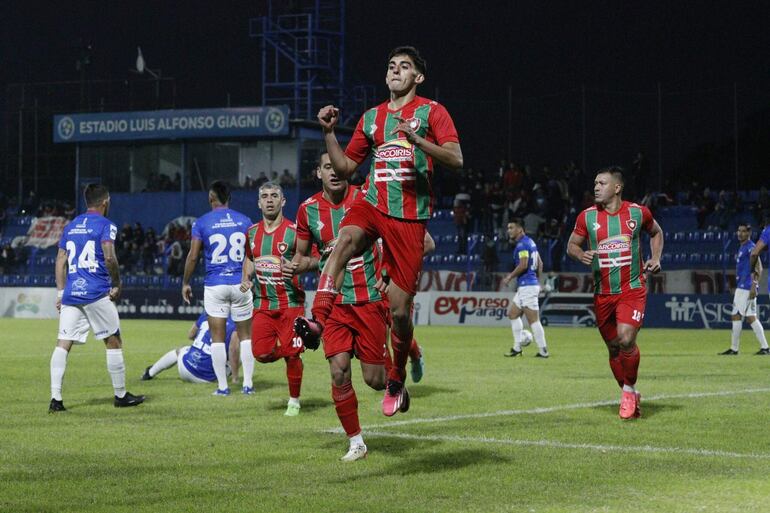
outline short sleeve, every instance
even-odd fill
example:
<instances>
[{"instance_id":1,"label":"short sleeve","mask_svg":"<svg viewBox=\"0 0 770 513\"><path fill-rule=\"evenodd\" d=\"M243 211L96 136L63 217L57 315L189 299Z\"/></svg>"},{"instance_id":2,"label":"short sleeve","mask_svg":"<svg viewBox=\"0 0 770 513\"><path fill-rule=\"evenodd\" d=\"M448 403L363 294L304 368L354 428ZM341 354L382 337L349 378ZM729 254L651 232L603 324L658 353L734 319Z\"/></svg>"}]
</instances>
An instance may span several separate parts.
<instances>
[{"instance_id":1,"label":"short sleeve","mask_svg":"<svg viewBox=\"0 0 770 513\"><path fill-rule=\"evenodd\" d=\"M654 223L654 219L652 214L648 207L644 206L641 206L642 218L642 226L645 231L649 232L653 229Z\"/></svg>"},{"instance_id":2,"label":"short sleeve","mask_svg":"<svg viewBox=\"0 0 770 513\"><path fill-rule=\"evenodd\" d=\"M760 240L765 243L766 246L770 246L770 227L766 227L762 232L760 236Z\"/></svg>"},{"instance_id":3,"label":"short sleeve","mask_svg":"<svg viewBox=\"0 0 770 513\"><path fill-rule=\"evenodd\" d=\"M311 240L311 234L309 229L309 225L306 205L302 204L299 208L296 218L296 230L297 238L306 241Z\"/></svg>"},{"instance_id":4,"label":"short sleeve","mask_svg":"<svg viewBox=\"0 0 770 513\"><path fill-rule=\"evenodd\" d=\"M65 227L60 238L58 246L59 249L66 250L66 240L67 226L65 226Z\"/></svg>"},{"instance_id":5,"label":"short sleeve","mask_svg":"<svg viewBox=\"0 0 770 513\"><path fill-rule=\"evenodd\" d=\"M359 164L365 160L369 153L370 143L363 131L364 115L359 120L357 125L351 138L345 149L345 155Z\"/></svg>"},{"instance_id":6,"label":"short sleeve","mask_svg":"<svg viewBox=\"0 0 770 513\"><path fill-rule=\"evenodd\" d=\"M251 248L251 238L250 233L251 229L247 229L245 233L245 257L252 261L253 258Z\"/></svg>"},{"instance_id":7,"label":"short sleeve","mask_svg":"<svg viewBox=\"0 0 770 513\"><path fill-rule=\"evenodd\" d=\"M440 146L448 142L459 142L459 138L453 120L443 105L436 103L430 110L428 122L438 145Z\"/></svg>"},{"instance_id":8,"label":"short sleeve","mask_svg":"<svg viewBox=\"0 0 770 513\"><path fill-rule=\"evenodd\" d=\"M104 243L105 242L114 243L116 239L117 235L117 225L110 223L105 223L102 232L100 242Z\"/></svg>"},{"instance_id":9,"label":"short sleeve","mask_svg":"<svg viewBox=\"0 0 770 513\"><path fill-rule=\"evenodd\" d=\"M575 226L572 232L583 237L587 237L588 233L586 225L585 215L585 211L582 211L578 216L576 220Z\"/></svg>"},{"instance_id":10,"label":"short sleeve","mask_svg":"<svg viewBox=\"0 0 770 513\"><path fill-rule=\"evenodd\" d=\"M203 235L202 237L201 229L199 224L199 220L196 220L193 224L191 230L191 238L195 240L203 240Z\"/></svg>"}]
</instances>

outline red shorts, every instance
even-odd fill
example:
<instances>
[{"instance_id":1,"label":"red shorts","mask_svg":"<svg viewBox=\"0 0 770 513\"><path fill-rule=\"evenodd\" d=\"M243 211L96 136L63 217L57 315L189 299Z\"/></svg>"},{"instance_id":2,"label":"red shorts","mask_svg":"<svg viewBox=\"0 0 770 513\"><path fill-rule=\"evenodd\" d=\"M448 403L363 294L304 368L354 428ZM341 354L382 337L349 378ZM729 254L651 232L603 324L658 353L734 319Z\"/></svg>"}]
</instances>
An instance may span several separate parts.
<instances>
[{"instance_id":1,"label":"red shorts","mask_svg":"<svg viewBox=\"0 0 770 513\"><path fill-rule=\"evenodd\" d=\"M323 336L324 353L327 358L343 352L352 352L362 362L374 365L383 365L385 361L386 344L388 323L388 309L382 300L370 303L356 304L335 304L329 317L324 327Z\"/></svg>"},{"instance_id":2,"label":"red shorts","mask_svg":"<svg viewBox=\"0 0 770 513\"><path fill-rule=\"evenodd\" d=\"M293 328L293 323L296 317L304 315L304 307L295 307L278 310L253 310L251 331L252 351L254 356L271 354L276 347L280 343L277 353L279 357L296 356L305 350L300 338L295 335Z\"/></svg>"},{"instance_id":3,"label":"red shorts","mask_svg":"<svg viewBox=\"0 0 770 513\"><path fill-rule=\"evenodd\" d=\"M382 237L383 247L383 264L392 280L399 288L412 295L416 294L419 275L422 269L425 227L425 222L416 220L409 220L392 217L385 214L363 199L358 199L353 203L340 224L340 227L351 225L361 228L372 242Z\"/></svg>"},{"instance_id":4,"label":"red shorts","mask_svg":"<svg viewBox=\"0 0 770 513\"><path fill-rule=\"evenodd\" d=\"M600 332L605 341L609 341L617 337L617 324L622 323L632 325L637 329L641 327L645 312L647 290L644 286L643 287L619 294L594 295L594 305L597 323Z\"/></svg>"}]
</instances>

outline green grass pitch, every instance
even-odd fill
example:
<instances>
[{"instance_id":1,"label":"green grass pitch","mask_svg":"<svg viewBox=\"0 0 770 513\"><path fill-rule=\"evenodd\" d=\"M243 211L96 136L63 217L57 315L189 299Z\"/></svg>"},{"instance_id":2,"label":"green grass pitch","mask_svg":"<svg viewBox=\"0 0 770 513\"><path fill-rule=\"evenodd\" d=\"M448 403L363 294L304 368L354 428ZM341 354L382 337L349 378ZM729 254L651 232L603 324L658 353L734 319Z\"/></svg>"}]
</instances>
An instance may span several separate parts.
<instances>
[{"instance_id":1,"label":"green grass pitch","mask_svg":"<svg viewBox=\"0 0 770 513\"><path fill-rule=\"evenodd\" d=\"M768 423L770 357L753 356L757 346L750 331L744 331L741 354L733 358L715 355L728 346L729 331L642 330L639 341L642 354L639 388L643 394L643 419L623 422L617 416L619 391L611 376L604 347L594 329L546 328L552 358L537 360L533 344L520 359L503 358L512 341L509 329L421 327L415 332L426 353L426 375L422 382L411 386L412 410L389 419L379 412L381 393L366 388L355 363L354 380L369 458L349 465L338 461L348 447L345 436L333 430L339 427L330 396L328 367L320 351L306 353L301 415L293 419L282 416L288 395L283 361L255 367L255 396L212 397L213 385L183 384L172 368L148 383L138 380L144 368L174 346L183 345L190 322L122 321L129 391L148 395L148 402L136 408L114 409L103 344L92 339L70 353L64 385L66 412L49 416L49 360L55 341L56 321L0 320L0 512L406 512L757 512L770 510L770 438Z\"/></svg>"}]
</instances>

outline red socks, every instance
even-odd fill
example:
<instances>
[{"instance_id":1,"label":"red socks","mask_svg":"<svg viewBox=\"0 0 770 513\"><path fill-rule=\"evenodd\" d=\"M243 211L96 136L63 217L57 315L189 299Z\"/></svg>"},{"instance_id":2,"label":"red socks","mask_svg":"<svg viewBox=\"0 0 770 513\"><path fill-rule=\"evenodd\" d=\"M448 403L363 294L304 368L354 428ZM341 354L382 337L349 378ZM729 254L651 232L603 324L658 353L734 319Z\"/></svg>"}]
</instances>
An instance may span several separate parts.
<instances>
[{"instance_id":1,"label":"red socks","mask_svg":"<svg viewBox=\"0 0 770 513\"><path fill-rule=\"evenodd\" d=\"M295 398L299 398L300 394L303 372L303 365L302 360L298 357L285 357L286 365L286 372L288 383L290 397Z\"/></svg>"},{"instance_id":2,"label":"red socks","mask_svg":"<svg viewBox=\"0 0 770 513\"><path fill-rule=\"evenodd\" d=\"M409 340L411 342L405 342L397 336L393 330L391 330L391 343L393 354L393 365L388 374L388 379L396 381L405 382L406 376L406 367L410 353L412 337L412 333L410 333L408 337L404 337L405 340Z\"/></svg>"},{"instance_id":3,"label":"red socks","mask_svg":"<svg viewBox=\"0 0 770 513\"><path fill-rule=\"evenodd\" d=\"M617 356L609 358L609 364L611 368L613 374L620 388L622 388L624 383L624 372L620 354Z\"/></svg>"},{"instance_id":4,"label":"red socks","mask_svg":"<svg viewBox=\"0 0 770 513\"><path fill-rule=\"evenodd\" d=\"M356 395L351 382L348 382L340 386L332 385L332 397L334 401L337 415L348 437L351 437L360 434L361 430L359 421L357 408L358 404Z\"/></svg>"},{"instance_id":5,"label":"red socks","mask_svg":"<svg viewBox=\"0 0 770 513\"><path fill-rule=\"evenodd\" d=\"M634 386L637 380L638 369L640 360L640 352L638 346L634 346L633 350L629 352L625 352L621 351L619 358L622 365L624 378L623 385Z\"/></svg>"}]
</instances>

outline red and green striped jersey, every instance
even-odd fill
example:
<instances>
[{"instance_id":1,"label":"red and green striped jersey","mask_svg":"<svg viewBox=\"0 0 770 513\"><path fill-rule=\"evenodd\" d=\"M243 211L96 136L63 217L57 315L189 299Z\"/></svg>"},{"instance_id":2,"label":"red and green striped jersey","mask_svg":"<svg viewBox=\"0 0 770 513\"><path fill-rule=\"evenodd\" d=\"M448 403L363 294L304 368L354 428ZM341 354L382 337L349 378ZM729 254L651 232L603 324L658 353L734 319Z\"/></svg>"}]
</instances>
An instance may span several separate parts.
<instances>
[{"instance_id":1,"label":"red and green striped jersey","mask_svg":"<svg viewBox=\"0 0 770 513\"><path fill-rule=\"evenodd\" d=\"M652 231L654 220L648 208L634 203L623 201L619 210L612 215L600 206L593 206L581 212L577 219L573 233L586 238L590 249L597 252L593 262L594 294L619 294L634 289L645 287L640 239L641 230Z\"/></svg>"},{"instance_id":2,"label":"red and green striped jersey","mask_svg":"<svg viewBox=\"0 0 770 513\"><path fill-rule=\"evenodd\" d=\"M390 111L387 101L365 112L359 121L354 133L345 150L346 155L359 164L371 153L371 168L363 190L366 200L381 211L393 217L414 220L426 220L430 218L433 206L432 180L433 166L431 157L407 141L403 133L392 133L398 122L395 117L401 117L409 123L418 135L439 146L449 142L460 142L452 118L443 106L434 101L417 96L400 110Z\"/></svg>"},{"instance_id":3,"label":"red and green striped jersey","mask_svg":"<svg viewBox=\"0 0 770 513\"><path fill-rule=\"evenodd\" d=\"M296 225L285 217L283 222L271 232L266 232L263 220L253 225L247 230L246 257L253 260L256 275L255 284L254 310L274 310L300 306L304 305L305 295L299 284L299 277L295 275L291 282L283 279L281 273L281 257L289 260L293 257L296 247Z\"/></svg>"},{"instance_id":4,"label":"red and green striped jersey","mask_svg":"<svg viewBox=\"0 0 770 513\"><path fill-rule=\"evenodd\" d=\"M322 270L336 242L342 218L353 202L362 193L358 188L349 186L342 202L336 205L325 199L322 192L313 195L300 205L297 215L297 237L302 240L308 240L315 244L320 255L319 267ZM380 258L376 243L362 254L351 259L347 264L342 287L336 301L342 304L355 304L382 300L382 295L374 288L379 276L378 270Z\"/></svg>"}]
</instances>

